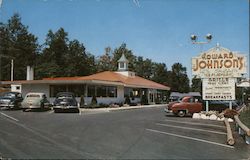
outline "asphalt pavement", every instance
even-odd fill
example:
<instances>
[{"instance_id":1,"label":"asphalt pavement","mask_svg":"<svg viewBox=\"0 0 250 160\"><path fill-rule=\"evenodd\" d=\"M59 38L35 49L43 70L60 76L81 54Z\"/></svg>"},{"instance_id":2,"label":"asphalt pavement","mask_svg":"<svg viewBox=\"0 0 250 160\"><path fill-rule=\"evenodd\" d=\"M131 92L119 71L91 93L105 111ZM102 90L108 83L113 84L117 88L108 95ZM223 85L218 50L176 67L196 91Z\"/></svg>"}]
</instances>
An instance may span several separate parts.
<instances>
[{"instance_id":1,"label":"asphalt pavement","mask_svg":"<svg viewBox=\"0 0 250 160\"><path fill-rule=\"evenodd\" d=\"M223 122L204 120L196 120L189 117L180 118L164 113L163 107L146 108L131 110L119 110L104 112L59 113L53 113L53 111L35 112L23 112L20 110L0 110L0 158L27 159L246 159L250 158L250 146L245 144L242 138L237 137L235 146L230 146L226 144L226 129Z\"/></svg>"}]
</instances>

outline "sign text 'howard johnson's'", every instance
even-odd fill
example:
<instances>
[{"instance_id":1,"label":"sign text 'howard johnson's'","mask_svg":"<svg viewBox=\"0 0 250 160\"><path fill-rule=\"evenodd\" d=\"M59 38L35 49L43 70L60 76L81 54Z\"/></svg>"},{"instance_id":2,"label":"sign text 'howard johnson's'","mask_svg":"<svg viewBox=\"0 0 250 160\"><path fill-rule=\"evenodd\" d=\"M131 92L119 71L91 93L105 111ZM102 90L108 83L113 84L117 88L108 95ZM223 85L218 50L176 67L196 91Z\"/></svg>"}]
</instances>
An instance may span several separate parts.
<instances>
[{"instance_id":1,"label":"sign text 'howard johnson's'","mask_svg":"<svg viewBox=\"0 0 250 160\"><path fill-rule=\"evenodd\" d=\"M216 46L216 47L202 53L197 57L192 58L192 74L197 78L202 78L202 90L203 100L235 100L235 87L236 79L240 77L247 72L246 63L246 56L232 52L225 48L219 47L221 46Z\"/></svg>"},{"instance_id":2,"label":"sign text 'howard johnson's'","mask_svg":"<svg viewBox=\"0 0 250 160\"><path fill-rule=\"evenodd\" d=\"M246 69L246 57L243 55L238 54L232 52L227 49L220 47L219 49L217 48L213 48L204 53L203 53L198 57L196 57L192 58L192 72L197 78L201 78L222 77L240 77L247 72Z\"/></svg>"}]
</instances>

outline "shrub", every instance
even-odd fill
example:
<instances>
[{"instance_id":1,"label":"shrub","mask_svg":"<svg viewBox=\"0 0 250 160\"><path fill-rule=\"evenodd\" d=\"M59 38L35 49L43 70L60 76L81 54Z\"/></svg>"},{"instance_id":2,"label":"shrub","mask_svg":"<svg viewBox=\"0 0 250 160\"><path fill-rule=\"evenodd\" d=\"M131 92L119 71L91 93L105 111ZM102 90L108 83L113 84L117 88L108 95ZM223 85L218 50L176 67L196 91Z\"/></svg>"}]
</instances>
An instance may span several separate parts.
<instances>
[{"instance_id":1,"label":"shrub","mask_svg":"<svg viewBox=\"0 0 250 160\"><path fill-rule=\"evenodd\" d=\"M85 102L84 97L85 96L81 95L80 100L80 108L84 107L85 106Z\"/></svg>"},{"instance_id":2,"label":"shrub","mask_svg":"<svg viewBox=\"0 0 250 160\"><path fill-rule=\"evenodd\" d=\"M96 107L99 108L108 108L110 106L107 104L101 103Z\"/></svg>"},{"instance_id":3,"label":"shrub","mask_svg":"<svg viewBox=\"0 0 250 160\"><path fill-rule=\"evenodd\" d=\"M97 101L96 96L93 96L91 101L91 105L97 105Z\"/></svg>"},{"instance_id":4,"label":"shrub","mask_svg":"<svg viewBox=\"0 0 250 160\"><path fill-rule=\"evenodd\" d=\"M126 95L124 104L126 104L130 105L131 103L129 96L127 96Z\"/></svg>"},{"instance_id":5,"label":"shrub","mask_svg":"<svg viewBox=\"0 0 250 160\"><path fill-rule=\"evenodd\" d=\"M250 113L250 108L248 108L248 109L242 112L241 112L239 117L243 124L244 123L249 129L250 127L250 115L249 117Z\"/></svg>"},{"instance_id":6,"label":"shrub","mask_svg":"<svg viewBox=\"0 0 250 160\"><path fill-rule=\"evenodd\" d=\"M141 104L143 105L147 105L148 104L148 100L146 95L142 95L141 100Z\"/></svg>"},{"instance_id":7,"label":"shrub","mask_svg":"<svg viewBox=\"0 0 250 160\"><path fill-rule=\"evenodd\" d=\"M162 103L161 102L159 97L156 97L155 99L155 103L158 104Z\"/></svg>"}]
</instances>

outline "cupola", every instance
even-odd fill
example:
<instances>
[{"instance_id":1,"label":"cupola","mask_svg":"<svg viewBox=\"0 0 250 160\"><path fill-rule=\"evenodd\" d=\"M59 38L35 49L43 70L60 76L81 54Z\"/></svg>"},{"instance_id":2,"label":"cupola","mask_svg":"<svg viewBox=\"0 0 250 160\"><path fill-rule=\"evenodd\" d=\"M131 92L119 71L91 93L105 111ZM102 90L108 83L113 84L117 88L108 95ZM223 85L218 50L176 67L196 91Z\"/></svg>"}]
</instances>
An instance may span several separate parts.
<instances>
[{"instance_id":1,"label":"cupola","mask_svg":"<svg viewBox=\"0 0 250 160\"><path fill-rule=\"evenodd\" d=\"M135 72L129 71L128 70L128 64L129 62L123 53L121 57L118 61L118 71L115 73L118 73L127 77L133 77L131 78L135 77Z\"/></svg>"},{"instance_id":2,"label":"cupola","mask_svg":"<svg viewBox=\"0 0 250 160\"><path fill-rule=\"evenodd\" d=\"M128 71L128 64L129 62L123 53L121 57L118 61L118 71Z\"/></svg>"}]
</instances>

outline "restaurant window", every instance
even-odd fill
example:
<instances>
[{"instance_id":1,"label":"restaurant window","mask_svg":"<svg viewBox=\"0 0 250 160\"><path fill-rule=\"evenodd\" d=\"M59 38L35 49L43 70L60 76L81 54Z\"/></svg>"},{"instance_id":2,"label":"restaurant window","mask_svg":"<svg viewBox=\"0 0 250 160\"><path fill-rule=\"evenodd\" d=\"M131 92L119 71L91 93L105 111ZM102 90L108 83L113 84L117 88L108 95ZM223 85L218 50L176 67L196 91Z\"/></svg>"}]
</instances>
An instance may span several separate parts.
<instances>
[{"instance_id":1,"label":"restaurant window","mask_svg":"<svg viewBox=\"0 0 250 160\"><path fill-rule=\"evenodd\" d=\"M75 93L73 94L77 97L81 97L81 95L84 95L85 89L85 85L68 85L67 90L69 92Z\"/></svg>"},{"instance_id":2,"label":"restaurant window","mask_svg":"<svg viewBox=\"0 0 250 160\"><path fill-rule=\"evenodd\" d=\"M88 97L92 97L95 96L95 86L91 85L89 85L88 88Z\"/></svg>"},{"instance_id":3,"label":"restaurant window","mask_svg":"<svg viewBox=\"0 0 250 160\"><path fill-rule=\"evenodd\" d=\"M140 89L136 88L135 87L132 91L133 97L140 98Z\"/></svg>"},{"instance_id":4,"label":"restaurant window","mask_svg":"<svg viewBox=\"0 0 250 160\"><path fill-rule=\"evenodd\" d=\"M77 97L81 97L79 96L84 95L85 89L85 85L81 84L82 85L50 85L50 97L56 97L57 93L62 92L70 92L75 93L73 94Z\"/></svg>"},{"instance_id":5,"label":"restaurant window","mask_svg":"<svg viewBox=\"0 0 250 160\"><path fill-rule=\"evenodd\" d=\"M125 88L124 93L124 97L129 96L129 97L140 98L141 92L142 91L138 88Z\"/></svg>"},{"instance_id":6,"label":"restaurant window","mask_svg":"<svg viewBox=\"0 0 250 160\"><path fill-rule=\"evenodd\" d=\"M107 89L107 96L110 97L117 97L117 87L108 86Z\"/></svg>"},{"instance_id":7,"label":"restaurant window","mask_svg":"<svg viewBox=\"0 0 250 160\"><path fill-rule=\"evenodd\" d=\"M117 87L111 86L96 86L96 96L99 97L117 97Z\"/></svg>"},{"instance_id":8,"label":"restaurant window","mask_svg":"<svg viewBox=\"0 0 250 160\"><path fill-rule=\"evenodd\" d=\"M130 96L131 88L129 88L125 87L124 90L124 97L129 96Z\"/></svg>"},{"instance_id":9,"label":"restaurant window","mask_svg":"<svg viewBox=\"0 0 250 160\"><path fill-rule=\"evenodd\" d=\"M97 86L97 97L107 97L107 95L106 86Z\"/></svg>"},{"instance_id":10,"label":"restaurant window","mask_svg":"<svg viewBox=\"0 0 250 160\"><path fill-rule=\"evenodd\" d=\"M125 68L124 63L125 62L120 62L120 68L123 68L121 69Z\"/></svg>"},{"instance_id":11,"label":"restaurant window","mask_svg":"<svg viewBox=\"0 0 250 160\"><path fill-rule=\"evenodd\" d=\"M57 93L62 92L66 92L66 87L67 89L66 85L51 85L50 88L50 97L56 97Z\"/></svg>"}]
</instances>

